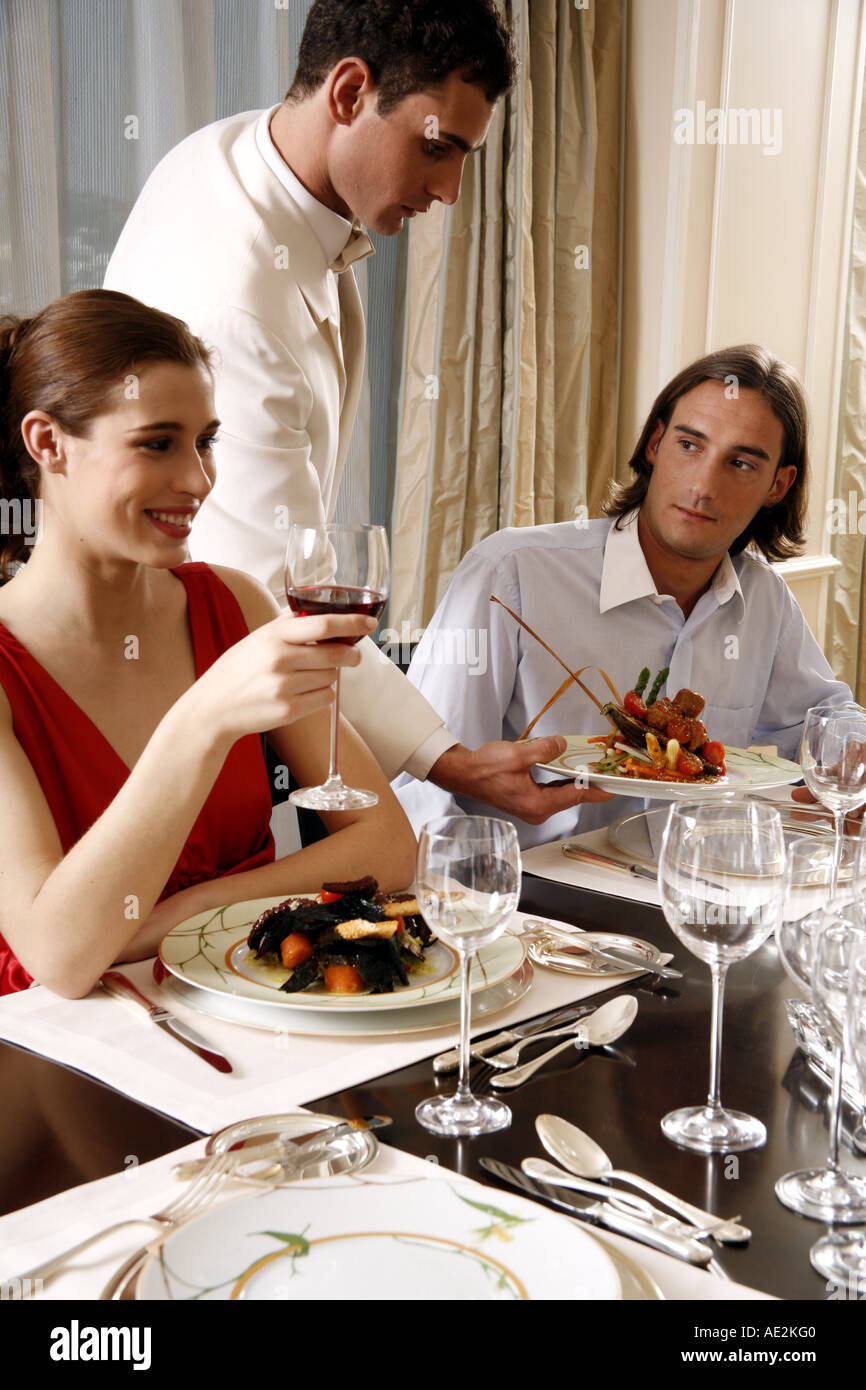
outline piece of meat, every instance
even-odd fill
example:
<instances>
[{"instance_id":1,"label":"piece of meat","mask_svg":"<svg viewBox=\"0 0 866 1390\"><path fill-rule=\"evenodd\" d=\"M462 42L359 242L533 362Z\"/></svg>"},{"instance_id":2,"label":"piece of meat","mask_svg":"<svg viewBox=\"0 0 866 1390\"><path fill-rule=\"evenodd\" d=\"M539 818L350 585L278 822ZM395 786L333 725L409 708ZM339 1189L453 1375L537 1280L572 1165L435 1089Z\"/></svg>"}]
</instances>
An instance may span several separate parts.
<instances>
[{"instance_id":1,"label":"piece of meat","mask_svg":"<svg viewBox=\"0 0 866 1390\"><path fill-rule=\"evenodd\" d=\"M677 711L687 718L697 718L702 712L706 703L703 697L684 687L674 696L673 704Z\"/></svg>"}]
</instances>

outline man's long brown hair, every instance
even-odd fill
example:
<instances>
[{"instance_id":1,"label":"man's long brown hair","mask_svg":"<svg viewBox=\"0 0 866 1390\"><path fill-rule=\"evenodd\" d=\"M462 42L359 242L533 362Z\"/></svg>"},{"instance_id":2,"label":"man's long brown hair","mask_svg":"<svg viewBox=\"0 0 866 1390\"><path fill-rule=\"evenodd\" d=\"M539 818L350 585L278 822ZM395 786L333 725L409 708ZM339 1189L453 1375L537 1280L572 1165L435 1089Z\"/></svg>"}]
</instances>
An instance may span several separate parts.
<instances>
[{"instance_id":1,"label":"man's long brown hair","mask_svg":"<svg viewBox=\"0 0 866 1390\"><path fill-rule=\"evenodd\" d=\"M759 510L747 528L733 542L728 551L734 556L751 544L769 560L785 560L798 554L803 550L808 480L808 413L802 385L794 369L760 346L749 344L718 350L685 367L656 397L629 463L636 477L628 484L618 484L604 507L605 514L620 519L642 504L648 490L652 469L644 453L660 419L667 430L677 400L706 380L717 380L733 390L750 389L760 393L783 426L784 440L778 467L794 465L798 472L789 490L778 503Z\"/></svg>"}]
</instances>

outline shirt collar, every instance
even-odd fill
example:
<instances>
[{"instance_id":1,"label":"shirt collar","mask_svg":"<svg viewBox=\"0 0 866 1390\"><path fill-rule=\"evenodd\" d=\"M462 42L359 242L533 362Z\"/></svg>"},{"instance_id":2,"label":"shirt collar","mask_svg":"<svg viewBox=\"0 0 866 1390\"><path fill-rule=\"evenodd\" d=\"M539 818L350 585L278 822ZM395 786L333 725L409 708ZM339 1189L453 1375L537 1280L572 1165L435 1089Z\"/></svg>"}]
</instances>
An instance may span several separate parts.
<instances>
[{"instance_id":1,"label":"shirt collar","mask_svg":"<svg viewBox=\"0 0 866 1390\"><path fill-rule=\"evenodd\" d=\"M670 595L659 595L645 559L639 540L637 521L639 512L638 507L628 514L618 527L616 521L612 522L605 546L600 589L599 610L601 614L633 600L649 597L657 604L667 601L674 601ZM726 553L714 574L711 586L720 607L736 594L742 599L742 592L738 577L730 556Z\"/></svg>"},{"instance_id":2,"label":"shirt collar","mask_svg":"<svg viewBox=\"0 0 866 1390\"><path fill-rule=\"evenodd\" d=\"M292 197L308 222L321 245L329 266L336 262L336 268L343 268L341 257L350 242L360 247L360 254L354 252L352 260L373 252L372 243L368 241L369 250L360 245L359 227L318 201L301 182L278 152L270 136L270 121L280 106L277 105L263 112L256 126L256 144L267 165Z\"/></svg>"}]
</instances>

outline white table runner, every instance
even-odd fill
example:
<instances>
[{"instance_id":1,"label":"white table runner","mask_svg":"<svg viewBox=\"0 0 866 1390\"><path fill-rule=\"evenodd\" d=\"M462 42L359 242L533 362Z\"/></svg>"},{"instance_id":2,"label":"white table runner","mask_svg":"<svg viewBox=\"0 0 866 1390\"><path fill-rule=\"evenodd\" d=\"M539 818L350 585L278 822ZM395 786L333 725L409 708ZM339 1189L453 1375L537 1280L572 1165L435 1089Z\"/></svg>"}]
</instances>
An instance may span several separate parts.
<instances>
[{"instance_id":1,"label":"white table runner","mask_svg":"<svg viewBox=\"0 0 866 1390\"><path fill-rule=\"evenodd\" d=\"M154 984L151 960L123 966L123 971L153 1002L164 1002L171 1012L186 1020L231 1062L234 1072L222 1075L161 1030L98 989L83 1000L66 1000L41 987L0 998L0 1038L90 1075L138 1101L207 1133L256 1114L280 1113L438 1054L458 1041L457 1024L417 1034L383 1038L311 1036L270 1032L218 1020L190 1009ZM621 975L587 979L536 967L534 981L527 993L508 1009L477 1022L476 1033L502 1028L595 994L632 977Z\"/></svg>"}]
</instances>

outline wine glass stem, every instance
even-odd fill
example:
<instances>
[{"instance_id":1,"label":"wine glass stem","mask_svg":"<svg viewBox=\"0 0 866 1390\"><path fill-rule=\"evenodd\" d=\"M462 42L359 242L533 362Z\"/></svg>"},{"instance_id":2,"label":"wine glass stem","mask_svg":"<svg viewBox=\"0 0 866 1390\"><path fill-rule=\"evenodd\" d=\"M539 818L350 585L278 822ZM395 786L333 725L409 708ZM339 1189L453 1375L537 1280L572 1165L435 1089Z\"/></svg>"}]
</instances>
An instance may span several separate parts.
<instances>
[{"instance_id":1,"label":"wine glass stem","mask_svg":"<svg viewBox=\"0 0 866 1390\"><path fill-rule=\"evenodd\" d=\"M458 1101L472 1099L469 1083L471 1003L470 980L472 952L460 951L460 980L461 984L460 1007L460 1053L458 1086L456 1097Z\"/></svg>"},{"instance_id":2,"label":"wine glass stem","mask_svg":"<svg viewBox=\"0 0 866 1390\"><path fill-rule=\"evenodd\" d=\"M722 1019L724 988L727 970L727 965L711 964L712 989L710 1089L708 1096L708 1107L714 1110L720 1108L720 1080L722 1037Z\"/></svg>"},{"instance_id":3,"label":"wine glass stem","mask_svg":"<svg viewBox=\"0 0 866 1390\"><path fill-rule=\"evenodd\" d=\"M338 732L340 705L340 672L338 668L334 688L334 698L331 708L330 735L330 762L328 778L328 783L341 781L338 770Z\"/></svg>"},{"instance_id":4,"label":"wine glass stem","mask_svg":"<svg viewBox=\"0 0 866 1390\"><path fill-rule=\"evenodd\" d=\"M845 814L843 810L835 810L834 815L835 843L831 874L830 897L831 902L836 899L839 872L842 854L844 829Z\"/></svg>"},{"instance_id":5,"label":"wine glass stem","mask_svg":"<svg viewBox=\"0 0 866 1390\"><path fill-rule=\"evenodd\" d=\"M827 1165L828 1170L834 1173L840 1171L838 1162L840 1126L843 1054L841 1045L835 1045L833 1055L833 1078L830 1096L829 1130L830 1142L830 1147Z\"/></svg>"}]
</instances>

